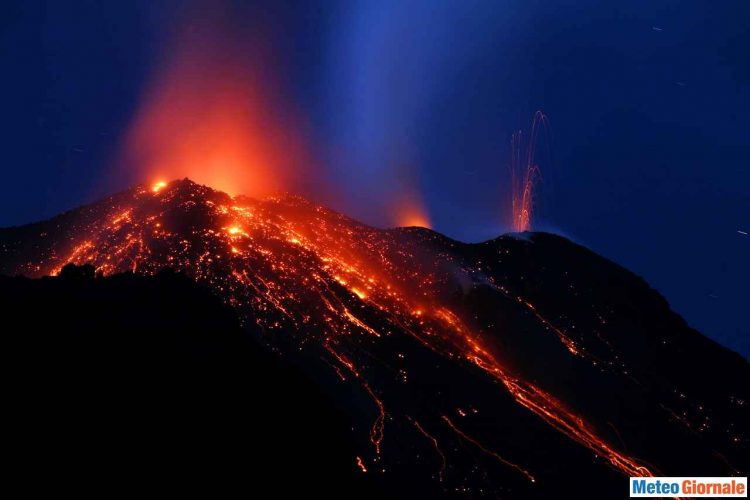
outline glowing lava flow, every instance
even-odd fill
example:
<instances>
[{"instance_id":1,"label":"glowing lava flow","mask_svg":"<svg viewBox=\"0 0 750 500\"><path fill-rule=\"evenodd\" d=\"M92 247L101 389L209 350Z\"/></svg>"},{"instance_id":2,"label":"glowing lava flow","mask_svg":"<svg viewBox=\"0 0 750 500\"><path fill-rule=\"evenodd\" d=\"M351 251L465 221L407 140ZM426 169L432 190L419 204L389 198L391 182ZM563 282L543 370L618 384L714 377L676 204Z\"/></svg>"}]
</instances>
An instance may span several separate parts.
<instances>
[{"instance_id":1,"label":"glowing lava flow","mask_svg":"<svg viewBox=\"0 0 750 500\"><path fill-rule=\"evenodd\" d=\"M535 477L525 469L512 462L509 461L498 454L486 448L480 443L466 434L456 427L454 423L445 415L441 417L451 429L462 438L478 447L483 452L495 458L502 463L510 467L515 469L524 475L531 483L535 482Z\"/></svg>"},{"instance_id":2,"label":"glowing lava flow","mask_svg":"<svg viewBox=\"0 0 750 500\"><path fill-rule=\"evenodd\" d=\"M446 468L447 464L446 458L439 445L437 439L427 432L421 425L418 421L407 416L407 419L414 425L417 430L431 442L436 452L441 460L441 464L440 468L438 472L438 477L440 481L443 481L443 474Z\"/></svg>"},{"instance_id":3,"label":"glowing lava flow","mask_svg":"<svg viewBox=\"0 0 750 500\"><path fill-rule=\"evenodd\" d=\"M606 459L610 465L629 476L653 475L641 462L618 451L599 436L585 420L552 395L508 370L498 359L486 334L465 324L441 298L441 277L419 266L424 259L402 243L398 232L373 229L296 197L272 198L261 201L228 195L186 180L141 188L108 200L103 214L77 226L66 247L52 248L44 261L27 263L20 271L31 274L54 273L67 263L92 263L104 274L128 271L151 274L170 266L211 287L248 320L257 325L269 342L279 341L277 333L285 332L284 341L302 346L318 346L343 383L348 383L348 373L376 404L369 436L377 456L381 454L386 420L395 418L386 412L387 392L373 390L371 347L401 333L447 359L458 359L473 364L507 390L515 401L567 436ZM458 435L534 480L529 472L499 456L441 416ZM433 442L443 462L439 475L445 470L445 457L434 439L413 419L414 426ZM445 252L425 259L437 265L441 262L457 266ZM406 372L397 374L401 384L408 380Z\"/></svg>"},{"instance_id":4,"label":"glowing lava flow","mask_svg":"<svg viewBox=\"0 0 750 500\"><path fill-rule=\"evenodd\" d=\"M380 448L384 435L385 413L385 408L382 402L374 393L370 387L366 382L364 386L366 390L374 400L378 408L379 413L378 416L373 424L370 434L370 439L376 450L376 454L380 455Z\"/></svg>"}]
</instances>

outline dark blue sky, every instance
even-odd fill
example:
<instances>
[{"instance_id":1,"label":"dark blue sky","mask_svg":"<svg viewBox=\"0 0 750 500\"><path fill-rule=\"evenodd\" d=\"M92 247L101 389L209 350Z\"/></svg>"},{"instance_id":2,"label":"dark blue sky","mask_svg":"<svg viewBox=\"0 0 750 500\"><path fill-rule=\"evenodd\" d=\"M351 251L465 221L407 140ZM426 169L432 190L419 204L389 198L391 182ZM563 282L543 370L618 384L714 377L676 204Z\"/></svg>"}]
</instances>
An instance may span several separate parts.
<instances>
[{"instance_id":1,"label":"dark blue sky","mask_svg":"<svg viewBox=\"0 0 750 500\"><path fill-rule=\"evenodd\" d=\"M226 10L235 36L262 34L273 51L272 65L265 59L263 71L273 74L283 98L304 118L306 137L313 146L318 175L302 183L329 185L324 202L375 225L387 225L388 197L406 175L421 193L436 230L469 242L489 238L507 230L509 137L515 129L527 127L535 110L543 109L550 119L549 157L541 155L544 174L536 227L562 233L645 277L693 327L750 356L750 331L745 317L750 301L750 237L737 232L750 230L750 2L740 0L717 2L680 0L576 1L318 1L312 2L214 2L212 9ZM142 95L158 68L174 20L185 15L184 2L140 1L4 2L0 25L0 141L3 169L0 185L0 226L39 220L139 181L111 168ZM202 6L189 15L200 17Z\"/></svg>"}]
</instances>

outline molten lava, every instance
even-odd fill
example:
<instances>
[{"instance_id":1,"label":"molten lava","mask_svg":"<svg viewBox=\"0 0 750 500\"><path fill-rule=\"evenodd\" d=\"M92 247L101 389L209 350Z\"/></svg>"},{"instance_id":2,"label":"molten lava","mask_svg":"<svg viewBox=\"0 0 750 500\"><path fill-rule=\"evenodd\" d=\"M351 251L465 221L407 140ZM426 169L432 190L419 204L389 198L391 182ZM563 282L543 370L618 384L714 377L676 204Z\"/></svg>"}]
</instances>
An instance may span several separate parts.
<instances>
[{"instance_id":1,"label":"molten lava","mask_svg":"<svg viewBox=\"0 0 750 500\"><path fill-rule=\"evenodd\" d=\"M167 183L163 181L156 181L152 186L152 192L156 193L165 187L166 187Z\"/></svg>"}]
</instances>

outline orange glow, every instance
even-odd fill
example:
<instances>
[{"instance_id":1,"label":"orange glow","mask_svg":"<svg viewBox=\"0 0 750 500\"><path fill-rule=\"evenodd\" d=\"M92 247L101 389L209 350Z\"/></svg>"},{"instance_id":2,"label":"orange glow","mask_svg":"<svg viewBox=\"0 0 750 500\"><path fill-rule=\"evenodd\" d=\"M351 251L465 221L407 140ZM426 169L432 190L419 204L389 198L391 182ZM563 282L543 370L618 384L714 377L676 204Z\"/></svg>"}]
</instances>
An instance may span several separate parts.
<instances>
[{"instance_id":1,"label":"orange glow","mask_svg":"<svg viewBox=\"0 0 750 500\"><path fill-rule=\"evenodd\" d=\"M157 72L143 96L123 145L121 164L132 171L138 179L157 176L163 179L189 178L232 194L244 194L259 197L290 189L302 166L309 165L294 113L284 109L271 90L279 87L278 82L268 81L269 56L264 53L262 41L247 39L251 36L261 38L260 34L233 33L230 20L221 19L221 14L209 14L207 20L202 8L200 16L191 16L185 27L177 30L167 52L157 66Z\"/></svg>"},{"instance_id":2,"label":"orange glow","mask_svg":"<svg viewBox=\"0 0 750 500\"><path fill-rule=\"evenodd\" d=\"M152 188L152 192L156 193L159 192L162 188L166 187L167 183L163 181L158 181L153 184Z\"/></svg>"},{"instance_id":3,"label":"orange glow","mask_svg":"<svg viewBox=\"0 0 750 500\"><path fill-rule=\"evenodd\" d=\"M394 208L394 218L398 227L418 227L431 228L431 223L427 209L418 195L413 194L409 196L402 196L400 200L395 203Z\"/></svg>"}]
</instances>

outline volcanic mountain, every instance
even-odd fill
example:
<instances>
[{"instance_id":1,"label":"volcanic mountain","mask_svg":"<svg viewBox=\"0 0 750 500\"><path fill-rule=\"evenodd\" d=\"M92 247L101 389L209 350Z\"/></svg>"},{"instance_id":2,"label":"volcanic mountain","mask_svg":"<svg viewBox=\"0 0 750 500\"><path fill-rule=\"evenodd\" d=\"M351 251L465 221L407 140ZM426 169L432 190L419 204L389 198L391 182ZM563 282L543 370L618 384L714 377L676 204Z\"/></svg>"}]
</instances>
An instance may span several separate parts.
<instances>
[{"instance_id":1,"label":"volcanic mountain","mask_svg":"<svg viewBox=\"0 0 750 500\"><path fill-rule=\"evenodd\" d=\"M302 371L351 418L355 455L346 459L362 474L373 475L391 496L419 491L448 496L531 498L563 493L627 495L627 475L706 476L748 474L748 361L689 328L657 292L627 270L562 237L544 233L509 234L480 244L464 244L423 228L376 229L293 195L259 200L227 194L184 180L135 188L40 223L0 230L0 273L36 278L59 273L66 264L92 264L99 275L155 275L168 267L206 287L237 313L247 335Z\"/></svg>"}]
</instances>

